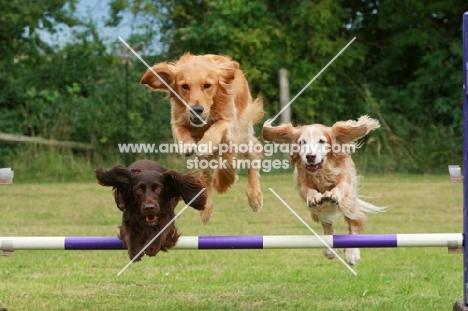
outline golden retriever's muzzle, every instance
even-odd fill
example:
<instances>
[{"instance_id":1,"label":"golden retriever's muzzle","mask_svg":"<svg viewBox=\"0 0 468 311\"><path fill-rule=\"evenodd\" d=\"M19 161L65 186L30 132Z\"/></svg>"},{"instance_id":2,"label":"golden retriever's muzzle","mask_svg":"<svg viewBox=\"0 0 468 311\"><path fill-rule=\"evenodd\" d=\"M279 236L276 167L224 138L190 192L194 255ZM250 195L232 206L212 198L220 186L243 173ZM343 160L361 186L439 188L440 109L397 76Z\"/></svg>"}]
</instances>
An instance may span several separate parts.
<instances>
[{"instance_id":1,"label":"golden retriever's muzzle","mask_svg":"<svg viewBox=\"0 0 468 311\"><path fill-rule=\"evenodd\" d=\"M199 105L194 105L196 106L192 106L190 110L190 121L191 125L197 127L201 127L205 125L206 123L206 116L203 115L204 108L203 107Z\"/></svg>"}]
</instances>

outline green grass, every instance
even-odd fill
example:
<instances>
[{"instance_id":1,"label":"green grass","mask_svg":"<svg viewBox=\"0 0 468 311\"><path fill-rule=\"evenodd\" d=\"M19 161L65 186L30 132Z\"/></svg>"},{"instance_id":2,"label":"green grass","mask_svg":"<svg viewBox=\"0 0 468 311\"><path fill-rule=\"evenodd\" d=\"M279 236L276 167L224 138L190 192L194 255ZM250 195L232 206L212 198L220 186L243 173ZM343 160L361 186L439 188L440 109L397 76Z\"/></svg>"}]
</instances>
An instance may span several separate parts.
<instances>
[{"instance_id":1,"label":"green grass","mask_svg":"<svg viewBox=\"0 0 468 311\"><path fill-rule=\"evenodd\" d=\"M131 265L120 277L116 275L128 262L126 251L16 251L14 257L0 257L0 306L13 310L450 310L455 302L462 298L463 280L462 255L449 255L446 248L404 248L400 249L361 249L361 260L355 268L358 274L354 276L337 260L327 260L319 249L301 250L229 250L193 251L173 250ZM93 183L43 184L17 184L0 187L0 236L13 236L116 235L121 214L114 205L110 190ZM462 184L449 183L448 176L373 175L362 179L362 194L375 204L390 207L386 213L370 216L364 233L434 233L462 231ZM246 180L243 176L228 194L214 196L215 208L212 219L207 226L200 225L197 211L188 208L176 223L183 235L305 235L310 233L267 188L272 188L281 196L314 228L321 233L320 225L312 223L305 207L294 190L290 174L264 174L262 182L265 198L261 213L253 213L248 206L245 195ZM337 221L337 233L346 233L345 221Z\"/></svg>"}]
</instances>

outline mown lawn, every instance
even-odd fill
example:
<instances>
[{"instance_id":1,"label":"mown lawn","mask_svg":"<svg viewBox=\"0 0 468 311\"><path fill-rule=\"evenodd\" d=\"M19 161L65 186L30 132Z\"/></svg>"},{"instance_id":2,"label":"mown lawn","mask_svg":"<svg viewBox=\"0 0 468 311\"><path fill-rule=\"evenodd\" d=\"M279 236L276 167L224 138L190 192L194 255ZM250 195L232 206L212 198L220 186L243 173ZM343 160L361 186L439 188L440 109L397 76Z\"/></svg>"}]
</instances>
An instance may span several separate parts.
<instances>
[{"instance_id":1,"label":"mown lawn","mask_svg":"<svg viewBox=\"0 0 468 311\"><path fill-rule=\"evenodd\" d=\"M175 250L160 254L154 258L144 257L141 262L132 265L120 276L116 275L128 262L126 251L16 251L14 257L0 257L0 306L13 310L450 310L455 301L462 298L463 280L462 255L447 254L447 248L404 248L400 249L361 249L362 260L354 267L359 275L355 276L336 259L331 261L323 257L320 249L276 250L213 250L209 251ZM0 187L0 236L44 236L101 235L116 236L121 214L114 205L110 190L93 183L70 184L16 184ZM361 193L376 205L391 206L386 213L370 216L364 233L427 233L462 232L462 184L450 183L448 176L404 175L374 176L363 177ZM305 207L294 190L290 174L264 174L262 179L265 198L263 211L254 214L248 206L245 195L246 180L243 176L228 194L215 196L215 209L211 222L205 226L201 225L196 211L188 208L176 223L183 235L305 235L310 233L268 189L272 188L281 196L316 230L321 233L321 226L312 222ZM336 233L346 233L346 228L343 221L338 221Z\"/></svg>"}]
</instances>

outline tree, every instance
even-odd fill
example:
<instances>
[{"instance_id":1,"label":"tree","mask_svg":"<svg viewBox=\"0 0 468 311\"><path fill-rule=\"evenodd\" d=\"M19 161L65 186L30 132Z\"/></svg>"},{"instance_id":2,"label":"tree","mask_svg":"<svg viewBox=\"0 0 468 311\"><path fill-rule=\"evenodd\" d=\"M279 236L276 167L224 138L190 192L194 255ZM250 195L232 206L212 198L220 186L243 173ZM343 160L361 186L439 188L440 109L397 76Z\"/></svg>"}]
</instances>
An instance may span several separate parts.
<instances>
[{"instance_id":1,"label":"tree","mask_svg":"<svg viewBox=\"0 0 468 311\"><path fill-rule=\"evenodd\" d=\"M389 162L391 169L412 169L445 167L446 162L460 160L462 127L461 116L461 14L468 9L468 4L462 0L437 0L430 3L420 0L410 0L403 3L387 1L335 0L282 2L273 0L257 1L136 1L124 2L115 0L112 7L114 16L125 11L135 14L136 25L147 25L136 39L145 47L156 39L164 45L162 51L169 61L188 51L197 54L208 53L229 54L240 62L254 93L261 93L264 98L267 118L279 112L277 71L283 67L289 70L291 94L296 94L353 36L358 38L292 105L294 124L306 124L316 122L331 124L337 120L355 118L362 114L378 116L384 126L374 151L382 156L387 154L389 158L408 159L407 164L395 159ZM450 136L442 143L430 138ZM152 24L143 23L152 19Z\"/></svg>"},{"instance_id":2,"label":"tree","mask_svg":"<svg viewBox=\"0 0 468 311\"><path fill-rule=\"evenodd\" d=\"M448 162L457 163L461 158L462 117L461 108L461 15L468 7L464 0L407 1L400 3L389 1L345 0L294 1L286 3L276 0L251 1L205 0L111 0L108 25L118 25L126 14L131 14L132 36L126 39L149 63L175 59L189 51L194 54L214 53L230 55L241 64L254 96L260 95L264 98L266 118L274 117L279 111L278 72L280 68L288 68L292 95L297 94L353 37L357 38L330 67L291 104L294 124L324 123L330 125L338 120L355 119L364 113L380 119L383 127L364 144L364 164L387 170L419 171L443 169ZM108 45L103 43L98 27L90 18L79 20L73 14L77 0L22 1L4 1L0 18L2 58L0 62L0 118L1 132L93 143L96 147L95 157L115 162L119 157L116 144L125 141L158 143L171 141L169 113L170 105L160 94L147 92L138 82L147 68L138 61L122 63L122 44ZM70 27L74 41L60 46L43 39L39 32L45 31L53 34ZM0 160L15 157L19 149L17 145L1 145Z\"/></svg>"},{"instance_id":3,"label":"tree","mask_svg":"<svg viewBox=\"0 0 468 311\"><path fill-rule=\"evenodd\" d=\"M356 68L357 85L366 86L372 97L372 109L377 109L387 122L388 154L398 154L398 149L407 150L396 158L414 159L411 167L440 168L445 170L447 163L457 163L461 161L463 124L461 79L462 49L462 13L468 10L468 3L462 0L432 1L411 0L406 2L343 0L342 4L346 9L348 16L346 22L349 27L349 32L357 36L359 41L364 45L365 57L364 67Z\"/></svg>"}]
</instances>

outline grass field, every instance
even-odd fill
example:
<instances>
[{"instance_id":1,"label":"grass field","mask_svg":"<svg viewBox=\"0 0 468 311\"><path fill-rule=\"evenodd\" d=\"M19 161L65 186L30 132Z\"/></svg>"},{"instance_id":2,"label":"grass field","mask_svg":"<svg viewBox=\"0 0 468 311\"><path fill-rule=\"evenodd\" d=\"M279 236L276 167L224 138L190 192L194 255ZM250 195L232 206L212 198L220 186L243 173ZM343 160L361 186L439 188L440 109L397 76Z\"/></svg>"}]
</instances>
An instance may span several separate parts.
<instances>
[{"instance_id":1,"label":"grass field","mask_svg":"<svg viewBox=\"0 0 468 311\"><path fill-rule=\"evenodd\" d=\"M446 248L402 248L398 249L361 249L361 260L355 268L358 274L354 276L337 260L327 260L319 249L301 250L226 250L196 251L173 250L131 265L120 277L116 275L128 262L126 251L16 251L14 257L0 257L0 306L12 310L450 310L455 302L462 298L463 280L462 255L449 255ZM93 183L71 184L16 184L0 187L0 236L28 236L101 235L116 236L121 214L114 205L110 189ZM368 196L369 201L378 205L390 207L386 213L370 216L364 233L437 233L462 231L462 184L450 183L447 176L374 175L362 179L362 194ZM188 208L176 223L183 235L306 235L310 233L267 188L272 188L321 234L321 226L312 223L307 211L293 187L291 175L266 175L262 177L265 199L262 211L254 214L248 206L245 195L246 180L243 176L228 194L215 196L215 210L209 225L201 225L196 211ZM345 221L338 221L337 233L346 233Z\"/></svg>"}]
</instances>

